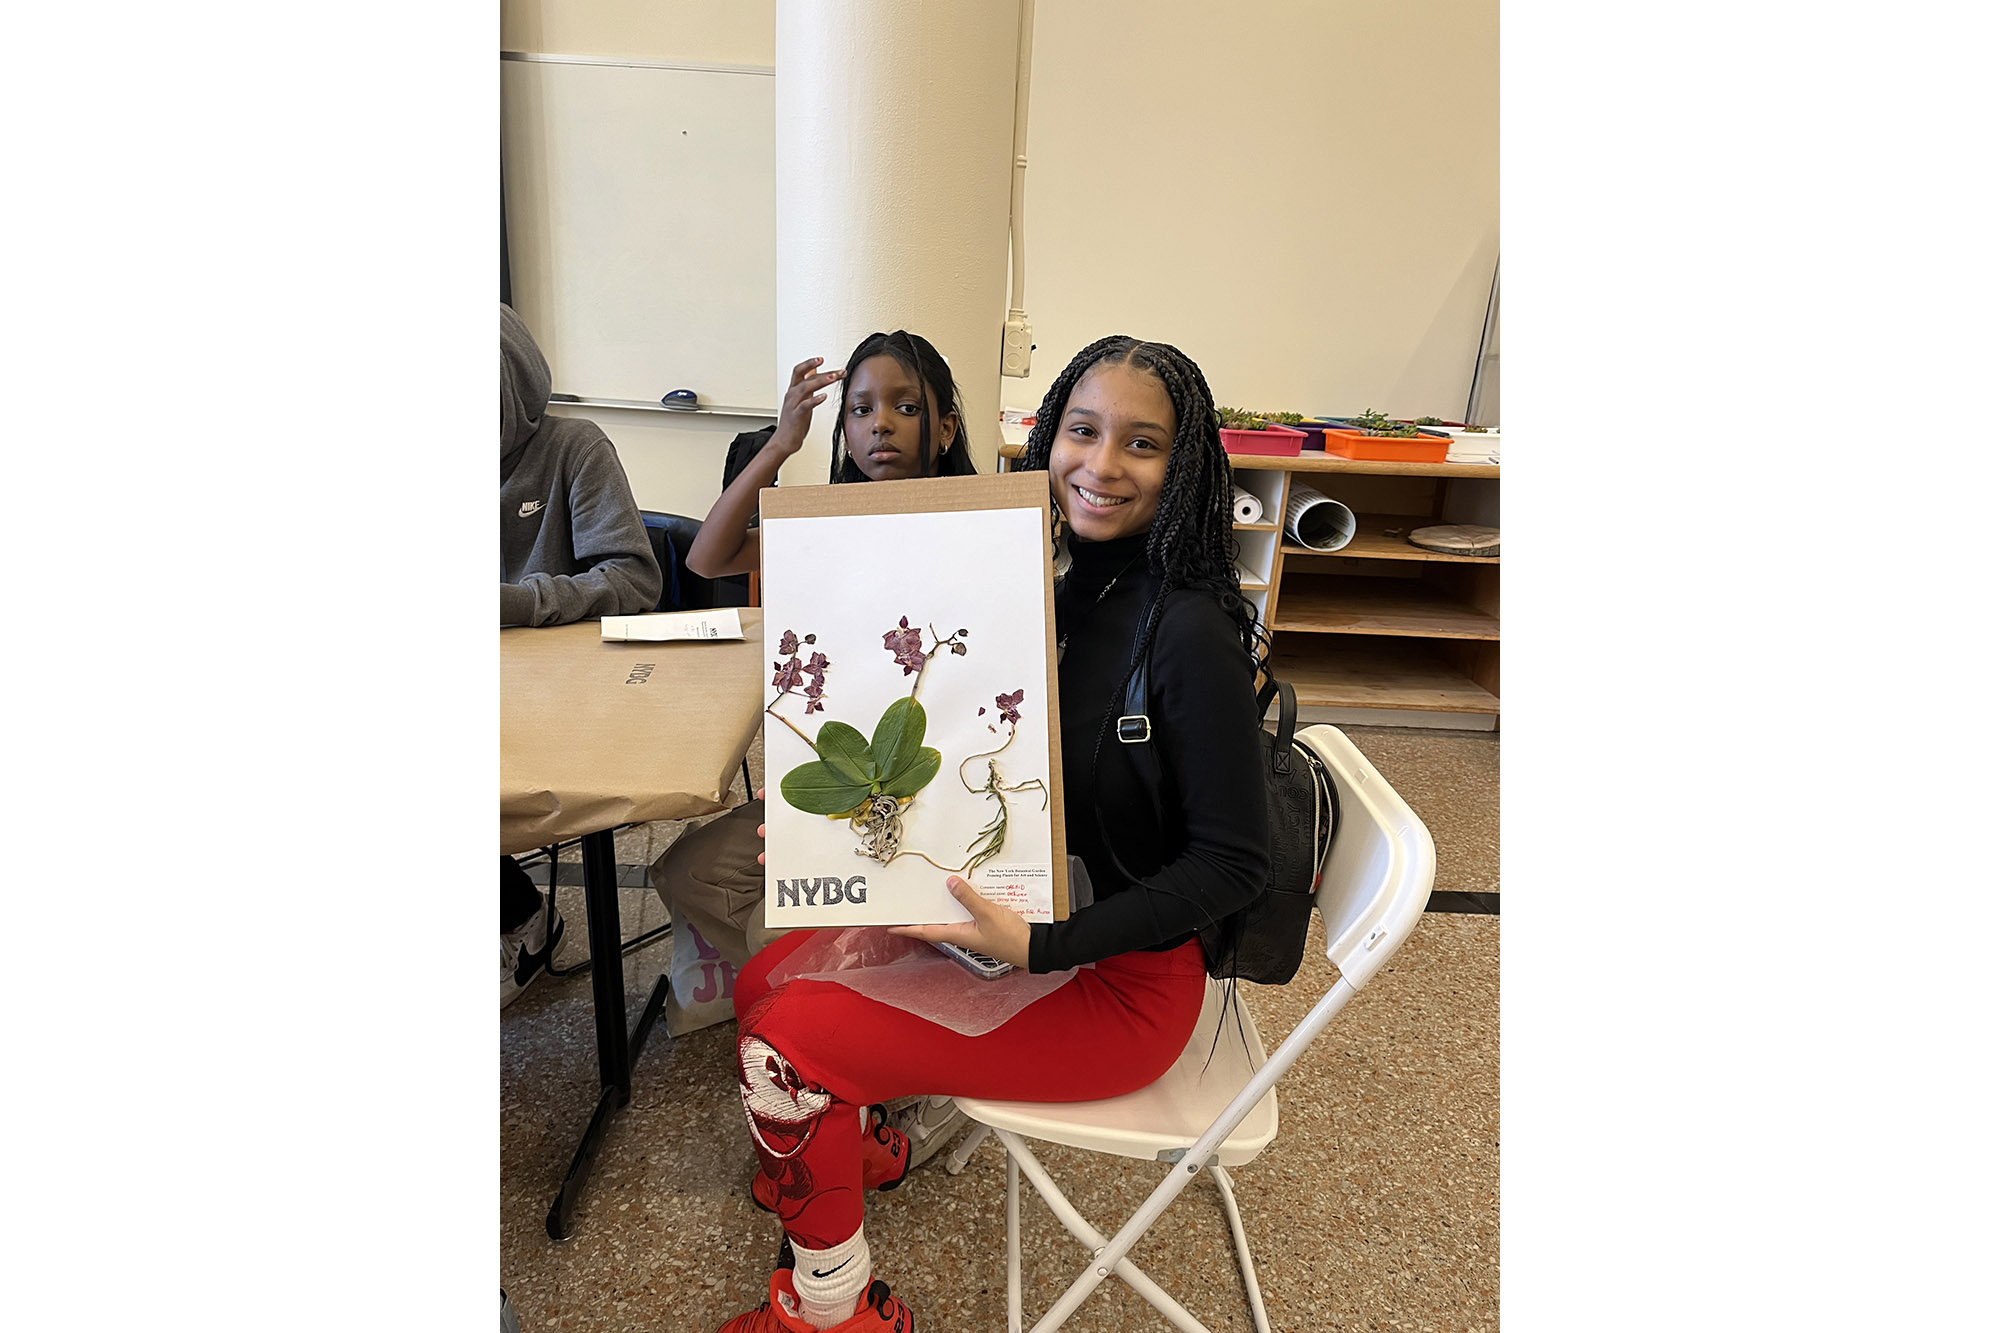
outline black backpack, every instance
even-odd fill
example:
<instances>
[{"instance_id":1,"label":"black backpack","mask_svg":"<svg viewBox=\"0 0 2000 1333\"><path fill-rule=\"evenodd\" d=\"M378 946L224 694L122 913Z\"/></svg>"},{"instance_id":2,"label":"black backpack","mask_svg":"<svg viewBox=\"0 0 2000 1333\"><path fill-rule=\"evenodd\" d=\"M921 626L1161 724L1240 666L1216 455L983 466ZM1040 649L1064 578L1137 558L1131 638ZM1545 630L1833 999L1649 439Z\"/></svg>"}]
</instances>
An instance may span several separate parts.
<instances>
[{"instance_id":1,"label":"black backpack","mask_svg":"<svg viewBox=\"0 0 2000 1333\"><path fill-rule=\"evenodd\" d=\"M1266 683L1257 697L1263 776L1269 810L1270 874L1263 891L1251 904L1199 931L1209 975L1217 979L1236 978L1264 984L1286 984L1295 975L1302 961L1312 906L1325 855L1339 823L1339 807L1334 785L1317 755L1294 740L1297 709L1294 687L1277 679L1266 661ZM1127 686L1123 713L1116 724L1117 739L1130 747L1134 765L1151 798L1158 826L1165 828L1163 794L1166 776L1153 745L1146 687L1150 642ZM1275 695L1280 707L1276 736L1260 725Z\"/></svg>"}]
</instances>

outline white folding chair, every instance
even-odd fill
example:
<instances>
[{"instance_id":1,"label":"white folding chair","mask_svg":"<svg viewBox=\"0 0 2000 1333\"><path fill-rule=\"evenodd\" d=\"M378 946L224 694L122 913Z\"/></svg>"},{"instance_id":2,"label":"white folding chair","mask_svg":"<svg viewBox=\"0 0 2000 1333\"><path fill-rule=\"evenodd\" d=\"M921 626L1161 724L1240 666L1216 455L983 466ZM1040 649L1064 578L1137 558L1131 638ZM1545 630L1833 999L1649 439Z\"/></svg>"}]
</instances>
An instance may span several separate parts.
<instances>
[{"instance_id":1,"label":"white folding chair","mask_svg":"<svg viewBox=\"0 0 2000 1333\"><path fill-rule=\"evenodd\" d=\"M1256 1328L1270 1333L1261 1292L1227 1169L1253 1160L1277 1134L1276 1083L1308 1045L1410 935L1426 906L1435 874L1435 848L1427 828L1344 735L1331 725L1299 730L1297 738L1322 758L1338 790L1341 819L1314 902L1325 923L1328 958L1338 973L1325 995L1268 1059L1249 1013L1233 990L1211 981L1201 1018L1178 1062L1154 1084L1124 1096L1091 1102L1041 1103L955 1099L976 1126L946 1162L955 1175L990 1130L1006 1149L1008 1330L1021 1332L1019 1177L1024 1172L1065 1228L1092 1252L1092 1262L1034 1327L1034 1333L1055 1330L1113 1272L1183 1331L1205 1333L1208 1329L1126 1257L1135 1243L1206 1164L1217 1186L1231 1228ZM1030 1150L1028 1138L1131 1158L1177 1163L1137 1212L1108 1240L1077 1213Z\"/></svg>"}]
</instances>

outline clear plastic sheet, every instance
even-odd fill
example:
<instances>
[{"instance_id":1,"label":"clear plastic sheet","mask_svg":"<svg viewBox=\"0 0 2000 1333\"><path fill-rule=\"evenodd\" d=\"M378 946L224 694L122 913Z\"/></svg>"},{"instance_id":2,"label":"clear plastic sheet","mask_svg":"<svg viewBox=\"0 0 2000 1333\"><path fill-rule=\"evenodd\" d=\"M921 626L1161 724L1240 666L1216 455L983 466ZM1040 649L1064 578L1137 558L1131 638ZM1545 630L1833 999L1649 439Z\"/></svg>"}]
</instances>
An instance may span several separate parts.
<instances>
[{"instance_id":1,"label":"clear plastic sheet","mask_svg":"<svg viewBox=\"0 0 2000 1333\"><path fill-rule=\"evenodd\" d=\"M884 927L854 927L822 932L822 937L797 951L769 975L772 986L794 979L829 981L967 1036L980 1036L1004 1024L1022 1010L1071 981L1077 970L1034 975L1019 967L994 980L980 979L923 941L892 935Z\"/></svg>"}]
</instances>

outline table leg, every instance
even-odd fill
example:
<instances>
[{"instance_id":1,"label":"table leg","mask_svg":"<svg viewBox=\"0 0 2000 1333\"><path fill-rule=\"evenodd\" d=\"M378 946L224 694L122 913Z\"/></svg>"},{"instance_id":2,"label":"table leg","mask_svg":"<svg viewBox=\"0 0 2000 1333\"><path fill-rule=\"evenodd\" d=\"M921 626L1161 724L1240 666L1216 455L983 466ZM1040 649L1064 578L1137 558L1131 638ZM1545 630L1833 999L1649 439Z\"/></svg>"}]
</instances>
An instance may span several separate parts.
<instances>
[{"instance_id":1,"label":"table leg","mask_svg":"<svg viewBox=\"0 0 2000 1333\"><path fill-rule=\"evenodd\" d=\"M606 830L581 839L588 939L590 945L594 1019L600 1074L600 1094L593 1114L546 1220L546 1232L554 1241L571 1236L573 1211L610 1118L631 1099L631 1069L663 1005L670 979L663 974L656 984L638 1024L628 1040L622 956L623 947L612 831Z\"/></svg>"},{"instance_id":2,"label":"table leg","mask_svg":"<svg viewBox=\"0 0 2000 1333\"><path fill-rule=\"evenodd\" d=\"M589 945L592 959L591 978L601 1089L617 1091L616 1106L623 1107L630 1099L630 1064L625 1023L625 997L622 958L622 937L613 834L608 830L584 836L581 847Z\"/></svg>"}]
</instances>

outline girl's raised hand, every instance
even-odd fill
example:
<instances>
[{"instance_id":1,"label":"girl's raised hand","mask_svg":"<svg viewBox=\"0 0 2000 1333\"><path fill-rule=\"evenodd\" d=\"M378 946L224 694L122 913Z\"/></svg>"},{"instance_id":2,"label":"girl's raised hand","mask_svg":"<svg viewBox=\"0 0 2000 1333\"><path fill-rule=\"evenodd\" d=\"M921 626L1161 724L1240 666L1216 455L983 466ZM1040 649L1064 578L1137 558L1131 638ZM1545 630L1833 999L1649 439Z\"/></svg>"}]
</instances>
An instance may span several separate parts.
<instances>
[{"instance_id":1,"label":"girl's raised hand","mask_svg":"<svg viewBox=\"0 0 2000 1333\"><path fill-rule=\"evenodd\" d=\"M972 914L972 922L889 927L889 933L930 942L954 944L987 955L1025 970L1029 962L1030 924L1014 911L984 899L976 890L956 876L949 876L946 882L948 890L956 900Z\"/></svg>"},{"instance_id":2,"label":"girl's raised hand","mask_svg":"<svg viewBox=\"0 0 2000 1333\"><path fill-rule=\"evenodd\" d=\"M824 390L844 377L843 368L814 374L825 358L813 357L801 362L793 369L774 436L766 447L776 451L779 457L788 458L803 445L815 408L826 400Z\"/></svg>"}]
</instances>

